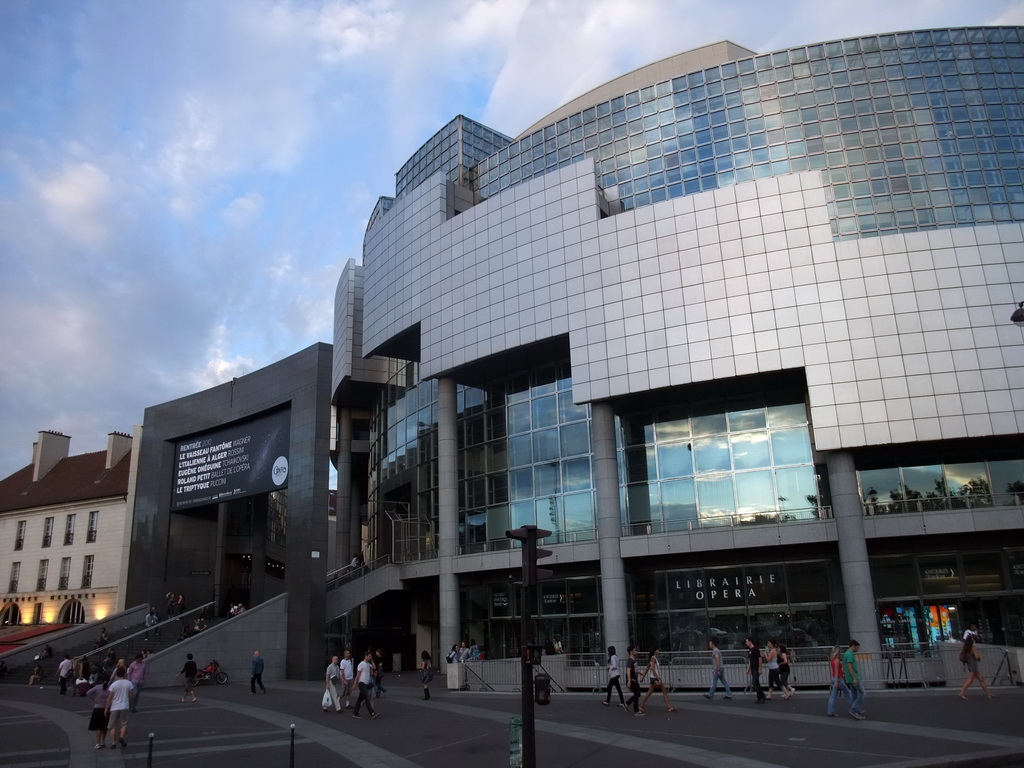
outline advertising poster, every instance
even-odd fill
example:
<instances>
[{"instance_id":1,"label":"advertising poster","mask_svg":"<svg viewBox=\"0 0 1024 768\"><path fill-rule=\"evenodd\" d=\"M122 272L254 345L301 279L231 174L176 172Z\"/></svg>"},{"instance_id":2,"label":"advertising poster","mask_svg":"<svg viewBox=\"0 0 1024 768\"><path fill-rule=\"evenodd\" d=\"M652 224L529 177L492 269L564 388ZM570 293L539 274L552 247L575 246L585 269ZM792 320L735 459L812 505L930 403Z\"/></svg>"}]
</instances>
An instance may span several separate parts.
<instances>
[{"instance_id":1,"label":"advertising poster","mask_svg":"<svg viewBox=\"0 0 1024 768\"><path fill-rule=\"evenodd\" d=\"M282 410L260 416L210 432L183 439L176 444L171 509L178 510L287 488L289 468L290 411Z\"/></svg>"}]
</instances>

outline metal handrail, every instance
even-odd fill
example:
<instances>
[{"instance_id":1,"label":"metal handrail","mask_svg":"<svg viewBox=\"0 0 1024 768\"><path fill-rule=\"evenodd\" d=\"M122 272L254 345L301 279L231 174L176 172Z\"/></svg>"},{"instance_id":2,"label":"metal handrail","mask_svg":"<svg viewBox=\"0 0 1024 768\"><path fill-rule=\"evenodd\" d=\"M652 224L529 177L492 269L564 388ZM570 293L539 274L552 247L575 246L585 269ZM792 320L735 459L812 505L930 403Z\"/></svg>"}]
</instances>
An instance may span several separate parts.
<instances>
[{"instance_id":1,"label":"metal handrail","mask_svg":"<svg viewBox=\"0 0 1024 768\"><path fill-rule=\"evenodd\" d=\"M902 499L885 501L875 500L862 502L862 508L864 516L874 516L892 514L919 513L934 511L951 511L981 509L989 509L997 507L1024 507L1024 495L1017 493L1007 493L1005 494L972 494L935 496L912 499Z\"/></svg>"},{"instance_id":2,"label":"metal handrail","mask_svg":"<svg viewBox=\"0 0 1024 768\"><path fill-rule=\"evenodd\" d=\"M777 511L767 511L755 513L741 513L676 521L651 521L639 523L630 523L623 526L623 536L629 536L689 532L696 530L765 525L780 525L799 522L812 522L833 519L832 506L820 506L793 510Z\"/></svg>"},{"instance_id":3,"label":"metal handrail","mask_svg":"<svg viewBox=\"0 0 1024 768\"><path fill-rule=\"evenodd\" d=\"M183 614L166 619L150 627L146 627L129 635L121 637L102 646L96 648L79 655L86 655L101 654L116 646L129 643L140 636L144 636L151 631L157 632L161 628L180 621L184 617L192 615L214 606L214 602L212 601L187 611Z\"/></svg>"}]
</instances>

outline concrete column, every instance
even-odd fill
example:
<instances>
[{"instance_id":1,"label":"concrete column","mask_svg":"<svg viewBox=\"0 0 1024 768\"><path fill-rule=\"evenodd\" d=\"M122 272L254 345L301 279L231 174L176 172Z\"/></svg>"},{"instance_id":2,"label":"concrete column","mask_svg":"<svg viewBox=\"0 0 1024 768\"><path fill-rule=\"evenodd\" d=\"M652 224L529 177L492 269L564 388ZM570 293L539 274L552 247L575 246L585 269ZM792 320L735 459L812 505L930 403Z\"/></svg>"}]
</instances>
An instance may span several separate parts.
<instances>
[{"instance_id":1,"label":"concrete column","mask_svg":"<svg viewBox=\"0 0 1024 768\"><path fill-rule=\"evenodd\" d=\"M614 645L620 658L624 660L629 642L627 598L624 564L620 554L621 518L618 473L616 455L615 420L612 406L606 402L591 404L598 534L602 597L604 645Z\"/></svg>"},{"instance_id":2,"label":"concrete column","mask_svg":"<svg viewBox=\"0 0 1024 768\"><path fill-rule=\"evenodd\" d=\"M441 378L439 382L438 425L438 497L439 509L438 532L440 638L442 648L448 648L460 640L461 630L458 576L454 572L454 558L458 549L458 488L457 409L456 382L449 378Z\"/></svg>"},{"instance_id":3,"label":"concrete column","mask_svg":"<svg viewBox=\"0 0 1024 768\"><path fill-rule=\"evenodd\" d=\"M859 641L863 652L876 653L880 651L880 639L870 567L864 530L862 506L857 486L856 473L853 458L848 452L834 451L825 453L832 496L833 513L837 528L839 557L844 587L847 615L851 637ZM850 638L840 638L837 642L844 643Z\"/></svg>"},{"instance_id":4,"label":"concrete column","mask_svg":"<svg viewBox=\"0 0 1024 768\"><path fill-rule=\"evenodd\" d=\"M341 407L337 411L338 425L337 460L337 529L335 534L336 552L336 560L335 567L343 567L351 561L354 551L351 546L353 525L358 531L358 520L353 521L353 514L358 515L358 505L353 503L352 494L352 441L353 433L351 408Z\"/></svg>"}]
</instances>

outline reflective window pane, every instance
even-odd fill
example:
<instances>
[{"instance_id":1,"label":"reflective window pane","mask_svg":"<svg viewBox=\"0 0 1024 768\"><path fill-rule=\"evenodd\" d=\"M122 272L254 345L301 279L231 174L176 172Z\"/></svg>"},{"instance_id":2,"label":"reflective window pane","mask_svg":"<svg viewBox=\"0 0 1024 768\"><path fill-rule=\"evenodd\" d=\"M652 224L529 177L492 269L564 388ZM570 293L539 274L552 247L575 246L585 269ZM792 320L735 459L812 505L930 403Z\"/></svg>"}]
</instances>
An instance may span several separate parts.
<instances>
[{"instance_id":1,"label":"reflective window pane","mask_svg":"<svg viewBox=\"0 0 1024 768\"><path fill-rule=\"evenodd\" d=\"M716 518L733 515L736 511L732 475L722 477L702 478L697 479L697 487L700 515L701 519Z\"/></svg>"},{"instance_id":2,"label":"reflective window pane","mask_svg":"<svg viewBox=\"0 0 1024 768\"><path fill-rule=\"evenodd\" d=\"M806 463L810 463L812 459L809 431L807 427L796 427L798 428L771 431L771 440L773 460L776 466Z\"/></svg>"},{"instance_id":3,"label":"reflective window pane","mask_svg":"<svg viewBox=\"0 0 1024 768\"><path fill-rule=\"evenodd\" d=\"M660 445L657 449L659 472L661 478L687 477L693 475L693 452L689 443L672 443L667 445Z\"/></svg>"},{"instance_id":4,"label":"reflective window pane","mask_svg":"<svg viewBox=\"0 0 1024 768\"><path fill-rule=\"evenodd\" d=\"M583 454L590 452L589 432L588 424L584 422L577 423L563 426L559 430L561 442L561 456L571 456Z\"/></svg>"},{"instance_id":5,"label":"reflective window pane","mask_svg":"<svg viewBox=\"0 0 1024 768\"><path fill-rule=\"evenodd\" d=\"M714 472L729 471L731 468L728 439L724 436L701 438L694 441L694 459L696 471L699 474Z\"/></svg>"},{"instance_id":6,"label":"reflective window pane","mask_svg":"<svg viewBox=\"0 0 1024 768\"><path fill-rule=\"evenodd\" d=\"M736 473L735 478L737 510L742 522L744 516L753 515L766 512L775 512L777 505L773 477L770 471Z\"/></svg>"},{"instance_id":7,"label":"reflective window pane","mask_svg":"<svg viewBox=\"0 0 1024 768\"><path fill-rule=\"evenodd\" d=\"M553 428L534 432L533 434L534 460L537 462L549 462L559 459L559 437L557 428Z\"/></svg>"},{"instance_id":8,"label":"reflective window pane","mask_svg":"<svg viewBox=\"0 0 1024 768\"><path fill-rule=\"evenodd\" d=\"M770 466L771 462L768 446L768 436L765 431L732 434L730 439L732 452L733 466L737 470L761 468Z\"/></svg>"},{"instance_id":9,"label":"reflective window pane","mask_svg":"<svg viewBox=\"0 0 1024 768\"><path fill-rule=\"evenodd\" d=\"M661 508L664 521L668 530L675 530L679 528L672 523L682 523L697 519L697 509L695 488L693 479L684 479L666 482L661 484Z\"/></svg>"},{"instance_id":10,"label":"reflective window pane","mask_svg":"<svg viewBox=\"0 0 1024 768\"><path fill-rule=\"evenodd\" d=\"M589 490L592 484L590 458L585 458L565 460L562 463L562 488L564 492L584 490Z\"/></svg>"}]
</instances>

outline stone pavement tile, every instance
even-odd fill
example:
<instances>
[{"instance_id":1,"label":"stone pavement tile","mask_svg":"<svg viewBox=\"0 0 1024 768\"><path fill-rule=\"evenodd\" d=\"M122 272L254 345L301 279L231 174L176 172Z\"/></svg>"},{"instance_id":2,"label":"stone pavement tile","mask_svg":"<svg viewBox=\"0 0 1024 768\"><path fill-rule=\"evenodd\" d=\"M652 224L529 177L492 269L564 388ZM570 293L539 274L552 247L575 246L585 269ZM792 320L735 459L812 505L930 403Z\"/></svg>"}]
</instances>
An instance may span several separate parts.
<instances>
[{"instance_id":1,"label":"stone pavement tile","mask_svg":"<svg viewBox=\"0 0 1024 768\"><path fill-rule=\"evenodd\" d=\"M636 718L617 707L601 707L601 695L557 693L549 707L536 707L538 765L543 768L619 766L641 762L647 766L699 765L726 768L804 767L825 762L832 768L918 768L924 765L994 765L1011 754L1024 766L1024 740L1019 723L1024 691L1003 688L995 700L960 701L953 690L870 691L866 704L870 719L860 722L847 717L845 704L839 704L840 719L825 718L826 692L802 691L790 701L775 700L761 707L739 694L731 701L706 701L696 692L671 695L677 713L667 713L661 701L650 700L646 718ZM129 748L117 756L126 765L145 765L146 735L154 732L154 766L213 759L217 768L287 767L294 722L296 765L307 768L375 765L381 768L480 768L508 765L508 720L520 710L519 694L451 692L434 685L431 700L426 702L414 673L387 677L388 694L377 703L380 720L321 711L322 682L270 681L268 694L251 696L243 684L198 688L199 704L181 704L176 689L146 689L143 706L129 721ZM52 752L18 759L16 753L0 750L0 765L39 765L74 768L111 764L109 754L99 761L86 730L88 702L7 687L0 694L0 732L14 748L31 750L41 739Z\"/></svg>"}]
</instances>

